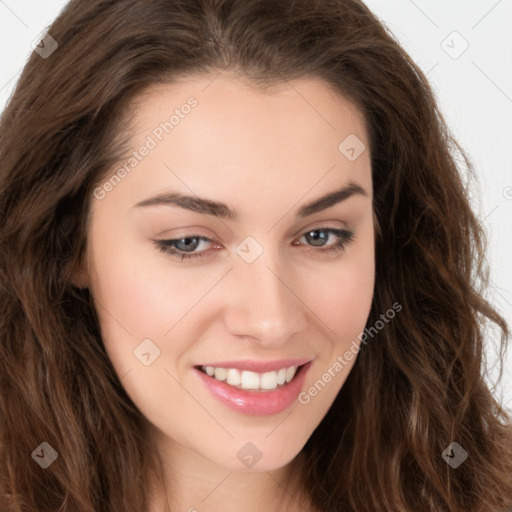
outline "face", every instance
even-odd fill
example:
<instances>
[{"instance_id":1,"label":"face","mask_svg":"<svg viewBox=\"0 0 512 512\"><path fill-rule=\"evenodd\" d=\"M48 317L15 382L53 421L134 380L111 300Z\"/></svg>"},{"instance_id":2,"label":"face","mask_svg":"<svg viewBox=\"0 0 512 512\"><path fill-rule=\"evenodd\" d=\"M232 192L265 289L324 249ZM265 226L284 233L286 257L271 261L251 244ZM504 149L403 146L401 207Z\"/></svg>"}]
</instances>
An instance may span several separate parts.
<instances>
[{"instance_id":1,"label":"face","mask_svg":"<svg viewBox=\"0 0 512 512\"><path fill-rule=\"evenodd\" d=\"M98 185L91 203L84 283L93 295L106 351L127 393L151 425L158 443L167 454L191 453L200 460L237 471L271 470L285 466L296 456L329 409L352 367L371 306L374 283L374 232L370 157L363 117L351 103L316 79L300 79L263 93L229 74L191 78L169 85L154 86L136 101L130 128L132 153Z\"/></svg>"}]
</instances>

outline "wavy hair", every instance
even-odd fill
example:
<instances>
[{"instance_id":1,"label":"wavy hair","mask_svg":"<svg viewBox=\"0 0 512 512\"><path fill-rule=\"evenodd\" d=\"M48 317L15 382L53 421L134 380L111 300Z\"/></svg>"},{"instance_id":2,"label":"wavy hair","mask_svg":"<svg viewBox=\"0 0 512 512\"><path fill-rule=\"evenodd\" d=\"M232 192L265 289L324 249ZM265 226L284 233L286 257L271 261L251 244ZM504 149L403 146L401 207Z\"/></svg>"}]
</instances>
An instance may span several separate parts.
<instances>
[{"instance_id":1,"label":"wavy hair","mask_svg":"<svg viewBox=\"0 0 512 512\"><path fill-rule=\"evenodd\" d=\"M119 512L148 510L148 474L162 475L161 460L146 435L144 418L125 392L104 349L97 318L88 290L75 287L70 280L85 251L91 193L124 152L128 137L124 121L134 100L149 86L199 74L232 70L264 91L269 86L302 77L319 78L359 107L365 118L369 131L374 195L374 211L378 221L375 294L367 325L374 325L391 303L400 302L403 311L364 347L333 405L301 451L305 463L297 473L316 506L323 511L486 512L512 510L512 435L508 417L485 382L484 326L497 327L502 359L510 335L505 321L483 295L488 283L485 233L469 204L465 174L474 175L473 166L451 134L437 106L426 77L380 21L358 0L71 0L48 30L59 46L47 59L33 52L0 119L0 510L7 512ZM44 472L30 457L43 441L55 448L59 458ZM440 454L455 440L470 454L457 470L449 466ZM464 157L465 171L457 167L456 151Z\"/></svg>"}]
</instances>

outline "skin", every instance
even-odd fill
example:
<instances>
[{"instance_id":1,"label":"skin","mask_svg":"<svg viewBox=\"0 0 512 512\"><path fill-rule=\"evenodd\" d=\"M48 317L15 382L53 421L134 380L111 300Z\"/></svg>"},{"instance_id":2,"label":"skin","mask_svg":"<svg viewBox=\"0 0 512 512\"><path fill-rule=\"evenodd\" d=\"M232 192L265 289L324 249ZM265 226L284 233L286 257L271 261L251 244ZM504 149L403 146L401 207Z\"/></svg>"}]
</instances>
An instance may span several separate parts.
<instances>
[{"instance_id":1,"label":"skin","mask_svg":"<svg viewBox=\"0 0 512 512\"><path fill-rule=\"evenodd\" d=\"M173 510L242 510L246 511L280 510L279 499L302 447L326 414L355 362L355 357L307 404L295 402L286 412L268 416L248 416L227 408L208 392L192 368L206 361L245 359L270 360L293 357L313 359L303 390L309 389L354 342L365 327L373 297L374 279L374 228L370 156L368 148L352 162L337 147L349 134L354 134L369 148L363 115L347 100L316 79L299 79L263 92L227 72L217 76L196 76L168 85L151 86L135 103L130 128L132 150L139 149L155 128L193 95L199 104L137 164L136 168L101 199L92 198L86 257L75 284L89 287L97 309L106 351L128 394L147 419L165 465L173 495L154 491L151 511L163 510L167 498ZM168 190L224 202L241 214L238 220L223 219L168 205L135 208L134 204ZM368 195L357 195L306 218L295 217L300 207L351 182L360 185ZM200 243L195 250L209 255L183 262L160 250L153 240L182 238L201 235L213 241ZM320 228L351 229L356 234L340 253L320 254L319 248L334 245L338 238L331 233L321 246L304 235ZM146 367L132 353L144 339L150 339L160 349L160 356ZM249 264L234 250L250 235L263 248L263 254ZM239 450L249 441L263 454L250 470L236 457ZM298 489L287 510L314 510L312 506L300 507Z\"/></svg>"}]
</instances>

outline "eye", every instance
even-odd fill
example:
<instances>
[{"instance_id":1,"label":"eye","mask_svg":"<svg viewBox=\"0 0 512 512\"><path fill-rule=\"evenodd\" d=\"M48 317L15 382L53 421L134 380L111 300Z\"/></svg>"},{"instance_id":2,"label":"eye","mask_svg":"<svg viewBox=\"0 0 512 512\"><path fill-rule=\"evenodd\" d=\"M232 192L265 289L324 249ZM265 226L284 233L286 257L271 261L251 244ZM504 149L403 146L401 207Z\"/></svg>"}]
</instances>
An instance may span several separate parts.
<instances>
[{"instance_id":1,"label":"eye","mask_svg":"<svg viewBox=\"0 0 512 512\"><path fill-rule=\"evenodd\" d=\"M205 237L193 235L191 236L179 239L157 240L156 243L159 248L163 251L180 260L200 257L204 257L205 251L197 252L193 252L199 247L202 242L211 242L211 240Z\"/></svg>"},{"instance_id":2,"label":"eye","mask_svg":"<svg viewBox=\"0 0 512 512\"><path fill-rule=\"evenodd\" d=\"M326 254L336 254L344 250L347 244L353 240L355 235L354 231L342 229L328 228L316 228L318 229L310 230L301 236L314 247L321 247L311 252L316 253L321 255ZM331 236L335 242L327 246L327 242ZM295 242L294 245L298 245Z\"/></svg>"},{"instance_id":3,"label":"eye","mask_svg":"<svg viewBox=\"0 0 512 512\"><path fill-rule=\"evenodd\" d=\"M354 240L355 232L343 229L327 228L318 228L313 230L308 231L301 236L299 240L304 238L307 244L317 248L308 251L318 256L326 254L336 254L343 251L347 244ZM201 257L206 257L211 255L206 250L195 252L202 243L214 243L211 239L197 235L193 235L177 239L157 240L154 241L158 248L162 251L181 261ZM330 237L334 237L334 242L327 246L326 244ZM293 246L302 245L294 241Z\"/></svg>"}]
</instances>

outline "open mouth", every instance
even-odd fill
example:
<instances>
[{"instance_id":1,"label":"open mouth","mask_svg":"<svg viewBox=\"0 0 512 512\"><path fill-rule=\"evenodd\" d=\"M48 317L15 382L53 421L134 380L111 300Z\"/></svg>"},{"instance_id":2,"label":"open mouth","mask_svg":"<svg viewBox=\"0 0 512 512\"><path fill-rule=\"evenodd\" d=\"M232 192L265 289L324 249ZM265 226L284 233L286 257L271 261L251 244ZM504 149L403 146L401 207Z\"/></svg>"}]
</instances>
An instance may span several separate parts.
<instances>
[{"instance_id":1,"label":"open mouth","mask_svg":"<svg viewBox=\"0 0 512 512\"><path fill-rule=\"evenodd\" d=\"M266 392L280 389L285 387L297 377L301 372L305 364L304 365L285 367L275 371L260 373L232 368L218 368L211 366L196 366L197 369L211 378L240 390L262 392Z\"/></svg>"},{"instance_id":2,"label":"open mouth","mask_svg":"<svg viewBox=\"0 0 512 512\"><path fill-rule=\"evenodd\" d=\"M312 359L304 363L300 360L283 360L277 364L284 367L278 368L275 363L271 364L249 362L239 363L239 366L247 368L268 370L269 366L275 368L275 371L256 372L227 367L229 363L218 363L219 367L198 365L193 367L200 380L209 392L224 405L239 413L258 416L264 416L282 413L294 404L304 385L308 371L312 364ZM284 366L293 362L302 363L295 366Z\"/></svg>"}]
</instances>

